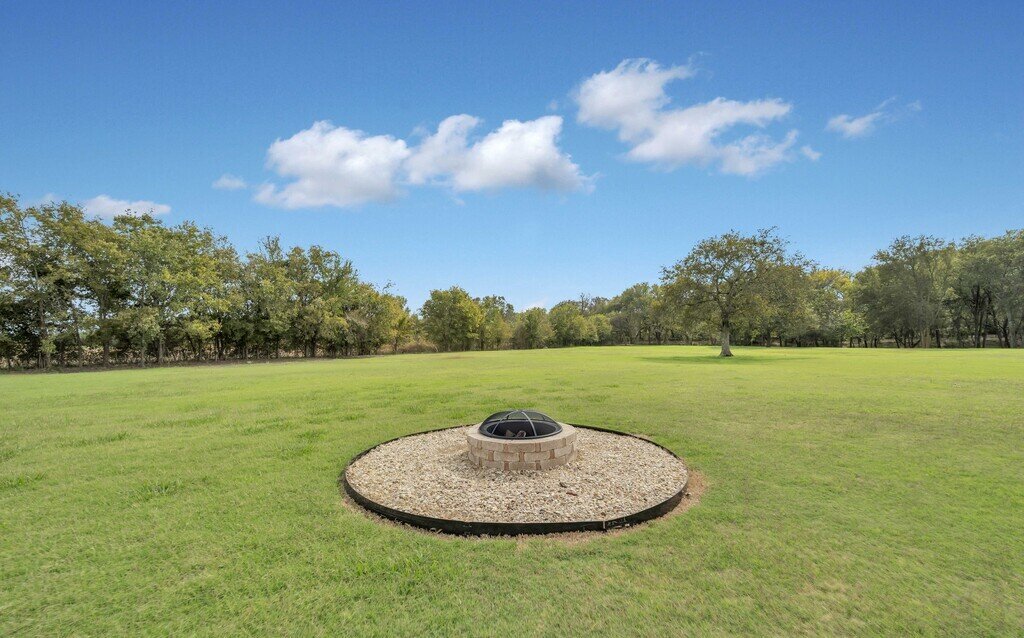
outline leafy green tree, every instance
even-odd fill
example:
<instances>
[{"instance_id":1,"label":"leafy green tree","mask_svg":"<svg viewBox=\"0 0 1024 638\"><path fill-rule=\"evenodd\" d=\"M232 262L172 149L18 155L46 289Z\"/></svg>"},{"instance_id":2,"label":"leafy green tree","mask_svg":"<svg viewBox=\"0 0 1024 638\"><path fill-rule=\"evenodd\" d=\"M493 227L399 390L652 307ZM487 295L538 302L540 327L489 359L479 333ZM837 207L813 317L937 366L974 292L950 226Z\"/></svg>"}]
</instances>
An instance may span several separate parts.
<instances>
[{"instance_id":1,"label":"leafy green tree","mask_svg":"<svg viewBox=\"0 0 1024 638\"><path fill-rule=\"evenodd\" d=\"M960 345L965 341L964 336L968 335L976 348L986 346L992 304L992 294L990 283L998 277L997 270L998 266L988 258L987 244L989 240L979 237L968 237L960 246L957 263L951 286L951 294L947 301L951 326Z\"/></svg>"},{"instance_id":2,"label":"leafy green tree","mask_svg":"<svg viewBox=\"0 0 1024 638\"><path fill-rule=\"evenodd\" d=\"M563 301L552 307L548 314L548 318L552 331L552 344L559 346L570 346L580 344L583 337L583 331L580 326L583 317L578 303L574 301Z\"/></svg>"},{"instance_id":3,"label":"leafy green tree","mask_svg":"<svg viewBox=\"0 0 1024 638\"><path fill-rule=\"evenodd\" d=\"M410 313L405 298L397 295L384 295L384 299L387 306L387 312L388 340L392 346L392 351L397 354L400 348L406 343L412 339L418 327L415 316Z\"/></svg>"},{"instance_id":4,"label":"leafy green tree","mask_svg":"<svg viewBox=\"0 0 1024 638\"><path fill-rule=\"evenodd\" d=\"M413 325L409 318L409 314L404 297L381 292L369 284L361 283L359 287L359 296L354 306L347 311L346 317L351 341L350 345L355 348L357 354L374 354L385 344L390 344L396 352L401 342L407 339Z\"/></svg>"},{"instance_id":5,"label":"leafy green tree","mask_svg":"<svg viewBox=\"0 0 1024 638\"><path fill-rule=\"evenodd\" d=\"M429 339L435 343L441 351L469 350L472 343L478 339L479 330L483 315L479 305L460 287L454 286L446 290L433 290L421 310L424 331Z\"/></svg>"},{"instance_id":6,"label":"leafy green tree","mask_svg":"<svg viewBox=\"0 0 1024 638\"><path fill-rule=\"evenodd\" d=\"M981 248L979 257L986 263L985 271L987 275L983 284L991 299L991 314L994 320L994 327L1004 346L1014 348L1024 335L1024 230L1009 231L1001 236L988 240Z\"/></svg>"},{"instance_id":7,"label":"leafy green tree","mask_svg":"<svg viewBox=\"0 0 1024 638\"><path fill-rule=\"evenodd\" d=\"M180 268L177 278L177 312L175 326L183 335L183 344L188 346L197 360L205 356L208 344L213 344L215 356L219 359L223 358L226 347L224 325L242 302L238 284L241 267L235 250L221 237L215 236L211 231L186 223L174 228L174 237L179 250Z\"/></svg>"},{"instance_id":8,"label":"leafy green tree","mask_svg":"<svg viewBox=\"0 0 1024 638\"><path fill-rule=\"evenodd\" d=\"M65 202L47 204L23 209L12 195L0 195L0 260L5 272L5 284L14 298L23 302L23 309L31 316L32 327L25 336L29 338L28 350L34 354L40 367L48 368L57 349L57 339L62 331L73 329L75 347L81 357L81 335L79 317L77 313L79 275L81 268L72 249L71 224L82 219L81 210Z\"/></svg>"},{"instance_id":9,"label":"leafy green tree","mask_svg":"<svg viewBox=\"0 0 1024 638\"><path fill-rule=\"evenodd\" d=\"M807 275L810 286L809 306L813 326L810 333L816 344L819 340L829 345L840 346L847 340L862 336L866 329L863 319L855 312L852 302L853 279L849 272L836 269L814 269Z\"/></svg>"},{"instance_id":10,"label":"leafy green tree","mask_svg":"<svg viewBox=\"0 0 1024 638\"><path fill-rule=\"evenodd\" d=\"M785 242L776 236L772 230L762 230L751 236L745 236L733 231L721 236L700 241L686 258L663 270L662 281L670 297L677 306L705 310L720 327L721 357L732 356L730 344L734 324L751 321L762 308L771 274L788 262Z\"/></svg>"},{"instance_id":11,"label":"leafy green tree","mask_svg":"<svg viewBox=\"0 0 1024 638\"><path fill-rule=\"evenodd\" d=\"M125 256L124 272L129 283L127 291L127 305L119 312L116 320L126 338L138 351L140 364L145 365L149 348L153 341L157 342L157 364L163 364L165 355L166 336L179 306L178 289L178 276L181 271L180 261L171 231L150 215L121 215L114 219L114 229L123 238Z\"/></svg>"},{"instance_id":12,"label":"leafy green tree","mask_svg":"<svg viewBox=\"0 0 1024 638\"><path fill-rule=\"evenodd\" d=\"M269 238L242 260L224 238L188 222L169 228L150 215L124 214L109 223L85 217L80 207L64 202L23 207L13 195L0 195L0 354L8 368L32 363L39 368L137 358L144 366L148 358L196 359L304 354L310 357L377 353L385 346L396 353L410 339L426 336L442 350L541 347L620 343L660 343L718 338L727 357L731 342L830 345L878 345L890 339L901 347L941 345L944 339L983 347L994 336L1003 347L1019 347L1024 337L1024 230L989 238L970 237L958 245L932 237L900 237L856 275L816 266L786 252L784 243L769 230L747 237L734 232L700 242L683 261L663 270L661 285L635 284L610 299L585 296L557 304L550 312L537 308L518 314L502 296L473 299L461 288L433 291L418 317L410 313L403 298L361 280L351 263L336 253L317 246L282 249L278 238Z\"/></svg>"},{"instance_id":13,"label":"leafy green tree","mask_svg":"<svg viewBox=\"0 0 1024 638\"><path fill-rule=\"evenodd\" d=\"M593 344L598 342L599 337L595 323L590 317L584 315L579 303L575 301L565 301L554 306L548 314L553 334L553 341L556 345L567 346Z\"/></svg>"},{"instance_id":14,"label":"leafy green tree","mask_svg":"<svg viewBox=\"0 0 1024 638\"><path fill-rule=\"evenodd\" d=\"M139 353L140 363L144 365L147 349L150 345L160 337L161 329L159 318L159 312L157 308L141 306L130 306L120 310L115 316L113 320L114 327L124 339L127 346Z\"/></svg>"},{"instance_id":15,"label":"leafy green tree","mask_svg":"<svg viewBox=\"0 0 1024 638\"><path fill-rule=\"evenodd\" d=\"M658 287L647 283L639 283L628 288L607 303L607 308L613 312L611 321L621 343L632 343L651 342L655 331L654 318L654 309L658 296Z\"/></svg>"},{"instance_id":16,"label":"leafy green tree","mask_svg":"<svg viewBox=\"0 0 1024 638\"><path fill-rule=\"evenodd\" d=\"M205 342L221 332L222 322L231 312L231 293L238 268L234 250L222 239L188 221L169 229L150 215L122 215L114 219L114 230L123 237L124 271L130 283L127 287L127 309L152 309L158 329L155 339L157 363L163 364L169 346L178 343L188 347L197 359L203 351ZM144 364L150 343L137 341L150 333L148 325L130 329L135 336L131 341L140 349L140 360ZM131 320L150 322L150 313L126 312L118 321L123 327Z\"/></svg>"},{"instance_id":17,"label":"leafy green tree","mask_svg":"<svg viewBox=\"0 0 1024 638\"><path fill-rule=\"evenodd\" d=\"M5 266L5 260L0 260L0 357L4 358L7 369L13 368L14 361L21 353L21 336L18 330L19 323L23 323L18 302L9 279L9 268Z\"/></svg>"},{"instance_id":18,"label":"leafy green tree","mask_svg":"<svg viewBox=\"0 0 1024 638\"><path fill-rule=\"evenodd\" d=\"M954 303L947 306L955 323L961 316L967 318L975 347L984 347L988 332L994 332L1002 345L1015 348L1024 335L1024 230L1014 230L993 238L972 237L965 240L958 254L957 267L953 279L951 296Z\"/></svg>"},{"instance_id":19,"label":"leafy green tree","mask_svg":"<svg viewBox=\"0 0 1024 638\"><path fill-rule=\"evenodd\" d=\"M611 343L613 332L613 328L612 323L608 316L604 314L599 313L590 315L588 318L593 327L593 331L596 338L597 343L603 344L607 344Z\"/></svg>"},{"instance_id":20,"label":"leafy green tree","mask_svg":"<svg viewBox=\"0 0 1024 638\"><path fill-rule=\"evenodd\" d=\"M548 318L548 314L544 308L532 308L518 314L513 334L513 342L516 348L527 349L542 348L553 338L553 332Z\"/></svg>"},{"instance_id":21,"label":"leafy green tree","mask_svg":"<svg viewBox=\"0 0 1024 638\"><path fill-rule=\"evenodd\" d=\"M263 240L257 252L248 254L241 275L241 285L244 302L238 310L240 325L233 328L242 350L247 357L251 344L267 357L280 355L282 346L288 335L295 311L296 283L289 275L288 263L278 237L268 237Z\"/></svg>"},{"instance_id":22,"label":"leafy green tree","mask_svg":"<svg viewBox=\"0 0 1024 638\"><path fill-rule=\"evenodd\" d=\"M504 297L491 295L477 300L481 310L481 318L478 333L479 348L482 350L499 348L510 338L512 329L510 324L514 319L515 313L511 304L506 301Z\"/></svg>"},{"instance_id":23,"label":"leafy green tree","mask_svg":"<svg viewBox=\"0 0 1024 638\"><path fill-rule=\"evenodd\" d=\"M126 277L126 268L128 257L125 252L124 240L112 227L98 220L84 220L80 223L74 248L81 264L81 284L93 309L96 328L94 335L101 347L101 363L105 366L109 365L111 349L116 333L114 322L116 315L124 306L128 297L129 283Z\"/></svg>"},{"instance_id":24,"label":"leafy green tree","mask_svg":"<svg viewBox=\"0 0 1024 638\"><path fill-rule=\"evenodd\" d=\"M293 343L302 349L306 357L315 357L323 339L335 353L339 345L345 342L348 325L347 315L356 306L359 293L359 282L351 262L343 259L337 253L313 246L305 251L297 247L292 249L287 255L287 273L294 286L294 296L295 310L290 331Z\"/></svg>"},{"instance_id":25,"label":"leafy green tree","mask_svg":"<svg viewBox=\"0 0 1024 638\"><path fill-rule=\"evenodd\" d=\"M997 276L991 286L995 301L994 306L997 316L997 324L1000 328L1006 347L1014 348L1024 337L1024 230L1007 230L1006 235L992 239L992 258L1000 265Z\"/></svg>"},{"instance_id":26,"label":"leafy green tree","mask_svg":"<svg viewBox=\"0 0 1024 638\"><path fill-rule=\"evenodd\" d=\"M761 291L757 296L749 317L752 331L760 335L766 344L770 345L773 335L778 337L780 345L791 339L795 339L798 345L802 345L801 338L807 336L813 337L814 319L811 306L812 284L808 272L810 265L798 260L790 260L768 270L760 283Z\"/></svg>"},{"instance_id":27,"label":"leafy green tree","mask_svg":"<svg viewBox=\"0 0 1024 638\"><path fill-rule=\"evenodd\" d=\"M858 303L865 313L869 323L877 331L890 333L897 344L911 348L919 345L929 347L934 336L937 344L941 346L941 334L946 325L947 300L953 293L956 247L948 242L934 237L921 236L914 238L907 236L896 239L887 249L876 252L874 264L858 274L856 292Z\"/></svg>"}]
</instances>

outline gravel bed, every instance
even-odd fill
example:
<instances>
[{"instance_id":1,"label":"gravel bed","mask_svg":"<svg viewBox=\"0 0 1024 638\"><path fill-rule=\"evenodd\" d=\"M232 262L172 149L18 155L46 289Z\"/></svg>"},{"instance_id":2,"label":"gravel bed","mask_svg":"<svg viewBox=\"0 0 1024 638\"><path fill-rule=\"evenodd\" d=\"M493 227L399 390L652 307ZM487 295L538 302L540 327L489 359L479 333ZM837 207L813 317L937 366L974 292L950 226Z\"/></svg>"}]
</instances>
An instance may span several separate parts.
<instances>
[{"instance_id":1,"label":"gravel bed","mask_svg":"<svg viewBox=\"0 0 1024 638\"><path fill-rule=\"evenodd\" d=\"M419 515L451 520L478 522L558 522L606 520L629 515L661 503L676 494L686 484L688 473L682 461L658 446L638 438L579 428L576 446L578 457L560 468L542 471L509 471L472 467L466 449L466 428L454 428L407 437L379 446L352 463L346 470L346 479L353 488L368 499L391 508Z\"/></svg>"}]
</instances>

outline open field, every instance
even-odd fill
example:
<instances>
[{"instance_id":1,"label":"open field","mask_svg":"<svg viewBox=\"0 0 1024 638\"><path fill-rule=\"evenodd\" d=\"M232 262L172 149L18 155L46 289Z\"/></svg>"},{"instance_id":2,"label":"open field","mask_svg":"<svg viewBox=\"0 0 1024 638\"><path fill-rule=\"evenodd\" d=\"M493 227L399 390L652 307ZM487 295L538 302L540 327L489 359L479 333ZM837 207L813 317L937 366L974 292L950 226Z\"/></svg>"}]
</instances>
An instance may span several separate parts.
<instances>
[{"instance_id":1,"label":"open field","mask_svg":"<svg viewBox=\"0 0 1024 638\"><path fill-rule=\"evenodd\" d=\"M711 347L598 348L404 356L346 360L0 377L0 635L227 634L359 635L674 634L1021 635L1024 620L1024 351L738 349L734 360L719 360ZM349 458L380 441L414 431L471 422L509 405L535 407L563 420L639 432L673 449L706 478L709 487L697 507L628 533L584 539L472 540L441 537L378 524L343 504L336 479Z\"/></svg>"}]
</instances>

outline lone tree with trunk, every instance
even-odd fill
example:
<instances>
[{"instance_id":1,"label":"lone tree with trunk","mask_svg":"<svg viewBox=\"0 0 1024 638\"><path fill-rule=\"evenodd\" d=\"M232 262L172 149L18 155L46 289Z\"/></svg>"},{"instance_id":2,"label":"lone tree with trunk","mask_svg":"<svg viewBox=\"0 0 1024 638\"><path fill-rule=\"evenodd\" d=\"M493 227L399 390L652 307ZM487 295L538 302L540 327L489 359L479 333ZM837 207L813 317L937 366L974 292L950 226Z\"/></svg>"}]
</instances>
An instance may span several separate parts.
<instances>
[{"instance_id":1,"label":"lone tree with trunk","mask_svg":"<svg viewBox=\"0 0 1024 638\"><path fill-rule=\"evenodd\" d=\"M776 235L774 229L764 229L751 236L744 236L735 231L701 241L685 259L662 271L662 280L667 298L688 314L703 314L720 327L721 357L733 356L730 347L731 331L737 323L754 319L762 309L772 276L788 262L785 242Z\"/></svg>"}]
</instances>

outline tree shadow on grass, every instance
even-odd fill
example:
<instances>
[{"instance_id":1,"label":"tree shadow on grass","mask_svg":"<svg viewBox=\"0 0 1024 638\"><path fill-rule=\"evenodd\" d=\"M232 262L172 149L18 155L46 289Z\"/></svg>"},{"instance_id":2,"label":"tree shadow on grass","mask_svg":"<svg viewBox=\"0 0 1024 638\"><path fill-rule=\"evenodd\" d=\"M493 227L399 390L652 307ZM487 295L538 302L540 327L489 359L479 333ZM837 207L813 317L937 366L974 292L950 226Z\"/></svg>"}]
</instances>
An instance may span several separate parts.
<instances>
[{"instance_id":1,"label":"tree shadow on grass","mask_svg":"<svg viewBox=\"0 0 1024 638\"><path fill-rule=\"evenodd\" d=\"M809 357L798 355L787 355L783 357L765 357L737 355L730 357L721 357L716 354L695 354L693 355L676 355L664 357L639 357L644 361L659 363L688 364L733 365L772 364L808 359Z\"/></svg>"}]
</instances>

